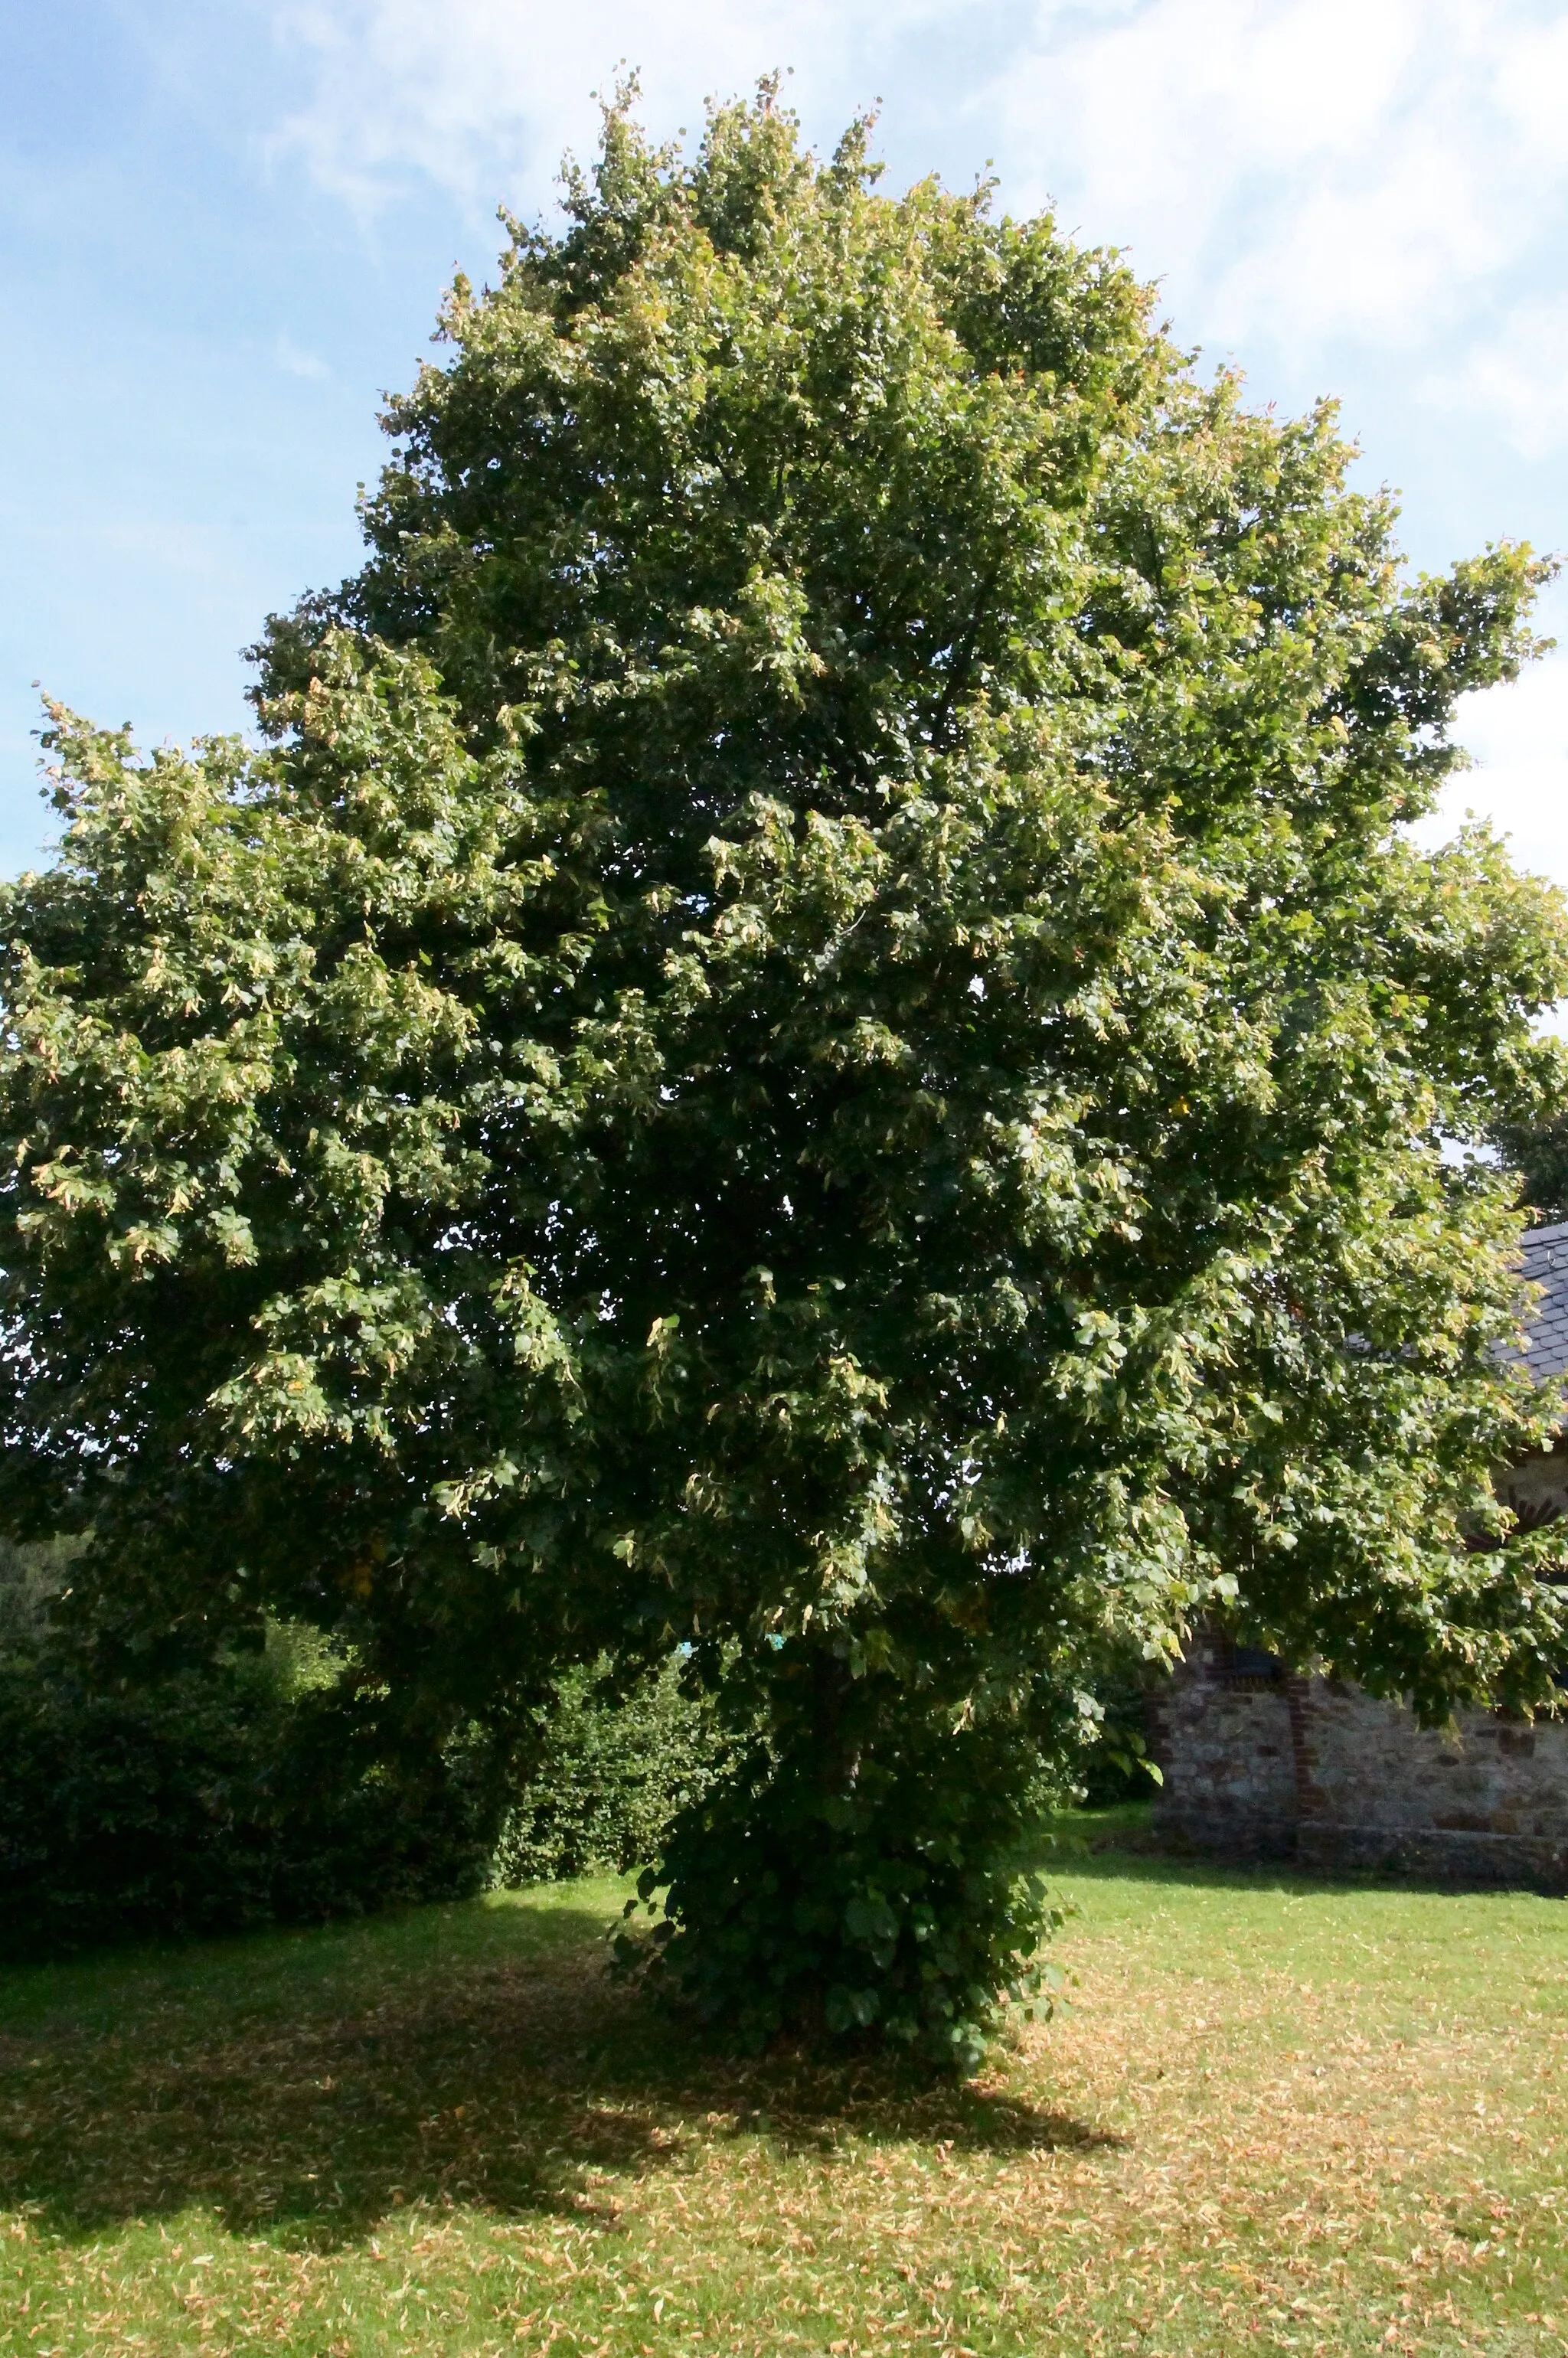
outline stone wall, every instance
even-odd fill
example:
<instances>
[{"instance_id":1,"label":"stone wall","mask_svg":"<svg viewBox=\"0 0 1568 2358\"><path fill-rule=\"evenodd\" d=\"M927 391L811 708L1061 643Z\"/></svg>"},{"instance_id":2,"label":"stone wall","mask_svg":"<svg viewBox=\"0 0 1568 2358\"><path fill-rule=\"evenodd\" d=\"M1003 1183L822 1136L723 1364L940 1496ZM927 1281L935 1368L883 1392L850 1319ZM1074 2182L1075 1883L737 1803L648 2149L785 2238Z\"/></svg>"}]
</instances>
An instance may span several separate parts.
<instances>
[{"instance_id":1,"label":"stone wall","mask_svg":"<svg viewBox=\"0 0 1568 2358\"><path fill-rule=\"evenodd\" d=\"M1292 1857L1311 1866L1397 1868L1446 1879L1568 1891L1568 1723L1524 1725L1487 1713L1466 1713L1450 1732L1422 1730L1402 1705L1381 1702L1344 1682L1299 1676L1217 1636L1197 1638L1184 1665L1149 1699L1151 1749L1165 1776L1156 1804L1156 1826L1184 1844L1231 1858Z\"/></svg>"},{"instance_id":2,"label":"stone wall","mask_svg":"<svg viewBox=\"0 0 1568 2358\"><path fill-rule=\"evenodd\" d=\"M1160 1831L1191 1845L1240 1858L1294 1855L1297 1843L1298 1806L1295 1751L1284 1680L1264 1656L1237 1663L1237 1650L1227 1640L1206 1633L1195 1638L1185 1663L1147 1698L1149 1750L1164 1775L1154 1807Z\"/></svg>"}]
</instances>

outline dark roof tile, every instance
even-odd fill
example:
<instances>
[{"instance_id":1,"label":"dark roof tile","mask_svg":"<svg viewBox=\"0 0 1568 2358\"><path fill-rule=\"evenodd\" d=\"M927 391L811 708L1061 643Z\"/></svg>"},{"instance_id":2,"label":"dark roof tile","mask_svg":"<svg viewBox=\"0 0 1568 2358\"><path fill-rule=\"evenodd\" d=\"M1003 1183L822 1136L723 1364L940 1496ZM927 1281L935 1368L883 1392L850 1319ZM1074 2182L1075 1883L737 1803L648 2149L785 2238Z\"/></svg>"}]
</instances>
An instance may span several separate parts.
<instances>
[{"instance_id":1,"label":"dark roof tile","mask_svg":"<svg viewBox=\"0 0 1568 2358\"><path fill-rule=\"evenodd\" d=\"M1531 1374L1543 1380L1568 1373L1568 1221L1527 1231L1520 1240L1523 1275L1541 1288L1527 1333L1523 1356Z\"/></svg>"}]
</instances>

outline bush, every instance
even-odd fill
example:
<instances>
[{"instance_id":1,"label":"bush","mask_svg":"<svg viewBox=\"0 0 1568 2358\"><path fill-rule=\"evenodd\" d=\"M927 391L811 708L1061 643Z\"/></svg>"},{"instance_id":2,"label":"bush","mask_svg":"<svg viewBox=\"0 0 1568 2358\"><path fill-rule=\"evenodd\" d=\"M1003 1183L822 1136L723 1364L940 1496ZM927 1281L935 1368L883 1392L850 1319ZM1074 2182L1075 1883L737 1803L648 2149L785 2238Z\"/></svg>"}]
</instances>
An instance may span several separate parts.
<instances>
[{"instance_id":1,"label":"bush","mask_svg":"<svg viewBox=\"0 0 1568 2358\"><path fill-rule=\"evenodd\" d=\"M0 1542L0 1956L56 1954L115 1940L182 1936L368 1911L384 1905L463 1896L490 1882L512 1886L640 1865L656 1855L676 1811L701 1800L726 1757L708 1713L681 1692L678 1660L621 1693L606 1663L566 1673L517 1741L472 1732L424 1747L387 1725L384 1694L357 1692L346 1653L303 1625L269 1623L259 1648L232 1647L212 1660L134 1680L104 1677L88 1644L55 1627L49 1609L71 1560L70 1545L16 1550Z\"/></svg>"},{"instance_id":2,"label":"bush","mask_svg":"<svg viewBox=\"0 0 1568 2358\"><path fill-rule=\"evenodd\" d=\"M392 1742L376 1697L355 1693L349 1664L314 1632L272 1625L262 1646L137 1681L94 1679L87 1653L51 1625L48 1602L59 1577L59 1551L0 1551L0 1956L44 1956L116 1940L189 1935L363 1911L395 1902L458 1896L483 1884L503 1797L495 1745L474 1737L427 1747Z\"/></svg>"},{"instance_id":3,"label":"bush","mask_svg":"<svg viewBox=\"0 0 1568 2358\"><path fill-rule=\"evenodd\" d=\"M872 1714L849 1780L827 1773L803 1746L774 1754L761 1740L728 1765L701 1801L685 1810L639 1888L644 1901L666 1880L665 1918L642 1939L623 1935L620 1955L696 2016L758 2050L778 2037L885 2038L946 2068L972 2071L1006 2006L1048 2011L1055 1974L1037 1952L1062 1920L1037 1876L1020 1867L1056 1783L1028 1727L996 1717L957 1731L941 1711L905 1709L896 1743L875 1744Z\"/></svg>"},{"instance_id":4,"label":"bush","mask_svg":"<svg viewBox=\"0 0 1568 2358\"><path fill-rule=\"evenodd\" d=\"M607 1664L568 1671L557 1681L554 1702L535 1714L537 1746L528 1776L508 1812L495 1856L494 1880L506 1887L566 1877L597 1867L623 1871L657 1857L676 1812L701 1800L725 1763L725 1747L708 1710L682 1692L679 1660L623 1693L614 1689Z\"/></svg>"}]
</instances>

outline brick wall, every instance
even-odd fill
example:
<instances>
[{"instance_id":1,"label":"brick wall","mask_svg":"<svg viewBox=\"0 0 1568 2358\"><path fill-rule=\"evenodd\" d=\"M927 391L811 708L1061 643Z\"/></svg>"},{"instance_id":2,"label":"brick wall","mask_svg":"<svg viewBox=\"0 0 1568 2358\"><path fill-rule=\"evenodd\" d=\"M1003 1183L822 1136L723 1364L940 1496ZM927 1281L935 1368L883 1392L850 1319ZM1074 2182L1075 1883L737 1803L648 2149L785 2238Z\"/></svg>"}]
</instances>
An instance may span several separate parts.
<instances>
[{"instance_id":1,"label":"brick wall","mask_svg":"<svg viewBox=\"0 0 1568 2358\"><path fill-rule=\"evenodd\" d=\"M1206 1634L1195 1639L1185 1664L1150 1698L1150 1747L1165 1775L1155 1813L1162 1833L1199 1849L1227 1857L1292 1856L1309 1866L1393 1867L1458 1880L1568 1890L1568 1723L1522 1725L1488 1713L1465 1713L1451 1733L1422 1730L1409 1711L1342 1682L1290 1675Z\"/></svg>"}]
</instances>

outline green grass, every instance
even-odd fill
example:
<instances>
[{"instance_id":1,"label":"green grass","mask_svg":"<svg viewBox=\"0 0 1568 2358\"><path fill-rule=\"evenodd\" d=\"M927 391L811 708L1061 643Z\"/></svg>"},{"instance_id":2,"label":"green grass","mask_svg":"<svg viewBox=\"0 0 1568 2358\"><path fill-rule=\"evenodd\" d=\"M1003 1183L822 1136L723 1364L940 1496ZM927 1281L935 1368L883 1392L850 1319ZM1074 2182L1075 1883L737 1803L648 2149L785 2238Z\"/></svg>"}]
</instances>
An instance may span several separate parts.
<instances>
[{"instance_id":1,"label":"green grass","mask_svg":"<svg viewBox=\"0 0 1568 2358\"><path fill-rule=\"evenodd\" d=\"M879 2068L729 2063L700 2051L603 1976L604 1934L621 1891L589 1882L372 1923L0 1974L0 2353L286 2352L318 2358L402 2352L671 2358L674 2353L1227 2353L1242 2350L1542 2353L1568 2350L1567 1915L1561 1902L1240 1877L1111 1850L1062 1855L1054 1873L1079 1908L1059 1946L1073 2002L965 2089L918 2090Z\"/></svg>"}]
</instances>

